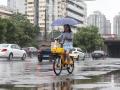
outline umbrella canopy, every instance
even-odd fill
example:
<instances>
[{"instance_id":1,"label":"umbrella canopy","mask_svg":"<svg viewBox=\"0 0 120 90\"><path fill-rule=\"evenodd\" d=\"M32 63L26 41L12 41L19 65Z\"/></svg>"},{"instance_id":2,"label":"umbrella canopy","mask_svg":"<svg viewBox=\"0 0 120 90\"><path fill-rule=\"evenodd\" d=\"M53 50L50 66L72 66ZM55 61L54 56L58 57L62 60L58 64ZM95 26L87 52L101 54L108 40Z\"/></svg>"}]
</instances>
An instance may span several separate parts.
<instances>
[{"instance_id":1,"label":"umbrella canopy","mask_svg":"<svg viewBox=\"0 0 120 90\"><path fill-rule=\"evenodd\" d=\"M79 24L81 23L76 20L72 18L60 18L58 19L54 21L53 20L52 26L61 26L66 24L73 25Z\"/></svg>"}]
</instances>

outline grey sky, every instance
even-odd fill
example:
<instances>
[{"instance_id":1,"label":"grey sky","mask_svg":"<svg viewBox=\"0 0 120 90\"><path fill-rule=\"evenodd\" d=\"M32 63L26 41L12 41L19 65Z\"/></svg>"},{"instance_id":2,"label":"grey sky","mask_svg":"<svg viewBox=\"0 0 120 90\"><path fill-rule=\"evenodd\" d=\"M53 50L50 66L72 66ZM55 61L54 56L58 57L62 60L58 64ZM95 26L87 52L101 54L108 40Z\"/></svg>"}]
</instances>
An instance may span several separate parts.
<instances>
[{"instance_id":1,"label":"grey sky","mask_svg":"<svg viewBox=\"0 0 120 90\"><path fill-rule=\"evenodd\" d=\"M111 26L111 30L113 34L113 18L116 14L117 16L120 11L120 0L97 0L95 1L91 1L87 2L89 1L85 2L87 3L87 15L89 15L93 13L93 11L97 11L95 10L101 11L101 13L103 13L106 17L109 21L110 20L112 25Z\"/></svg>"},{"instance_id":2,"label":"grey sky","mask_svg":"<svg viewBox=\"0 0 120 90\"><path fill-rule=\"evenodd\" d=\"M7 0L0 0L0 5L7 5Z\"/></svg>"},{"instance_id":3,"label":"grey sky","mask_svg":"<svg viewBox=\"0 0 120 90\"><path fill-rule=\"evenodd\" d=\"M112 23L113 19L113 18L116 14L117 16L120 11L120 0L97 0L95 1L91 1L87 2L87 6L89 6L87 8L88 12L87 10L88 14L88 15L92 13L93 11L97 10L101 11L105 16L106 14L106 18L110 19Z\"/></svg>"}]
</instances>

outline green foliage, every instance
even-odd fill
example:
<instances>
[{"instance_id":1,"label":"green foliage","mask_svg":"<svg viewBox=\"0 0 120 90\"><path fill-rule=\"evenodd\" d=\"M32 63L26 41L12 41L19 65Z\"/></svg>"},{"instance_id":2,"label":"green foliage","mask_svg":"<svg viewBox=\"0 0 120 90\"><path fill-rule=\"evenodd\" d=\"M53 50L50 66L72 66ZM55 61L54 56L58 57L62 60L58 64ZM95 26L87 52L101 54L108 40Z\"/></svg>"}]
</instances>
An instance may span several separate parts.
<instances>
[{"instance_id":1,"label":"green foliage","mask_svg":"<svg viewBox=\"0 0 120 90\"><path fill-rule=\"evenodd\" d=\"M34 40L35 44L36 42L35 36L36 38L38 31L39 33L38 28L36 30L36 27L31 24L27 18L26 20L26 16L22 15L18 13L19 14L14 14L8 19L1 19L0 17L0 43L14 43L18 44L23 47L24 46L30 46L34 44L32 43Z\"/></svg>"},{"instance_id":2,"label":"green foliage","mask_svg":"<svg viewBox=\"0 0 120 90\"><path fill-rule=\"evenodd\" d=\"M103 47L104 43L102 38L101 37L99 33L98 35L98 28L94 26L87 26L89 27L85 27L79 28L77 33L75 35L74 33L74 38L73 42L74 40L74 45L75 47L79 47L88 52L90 52L96 49L98 49L102 47Z\"/></svg>"}]
</instances>

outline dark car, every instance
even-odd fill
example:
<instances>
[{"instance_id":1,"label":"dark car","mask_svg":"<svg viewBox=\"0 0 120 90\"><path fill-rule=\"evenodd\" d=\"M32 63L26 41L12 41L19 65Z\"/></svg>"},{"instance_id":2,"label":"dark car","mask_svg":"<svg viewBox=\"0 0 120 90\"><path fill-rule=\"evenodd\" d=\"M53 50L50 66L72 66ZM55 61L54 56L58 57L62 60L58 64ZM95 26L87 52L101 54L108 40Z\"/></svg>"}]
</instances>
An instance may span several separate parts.
<instances>
[{"instance_id":1,"label":"dark car","mask_svg":"<svg viewBox=\"0 0 120 90\"><path fill-rule=\"evenodd\" d=\"M51 60L52 56L50 46L50 45L43 44L43 46L42 44L38 50L38 61L41 62L44 60L47 60L51 61L52 59Z\"/></svg>"},{"instance_id":2,"label":"dark car","mask_svg":"<svg viewBox=\"0 0 120 90\"><path fill-rule=\"evenodd\" d=\"M98 50L94 50L96 51L92 52L92 58L94 59L103 58L103 59L106 57L106 53L104 51Z\"/></svg>"}]
</instances>

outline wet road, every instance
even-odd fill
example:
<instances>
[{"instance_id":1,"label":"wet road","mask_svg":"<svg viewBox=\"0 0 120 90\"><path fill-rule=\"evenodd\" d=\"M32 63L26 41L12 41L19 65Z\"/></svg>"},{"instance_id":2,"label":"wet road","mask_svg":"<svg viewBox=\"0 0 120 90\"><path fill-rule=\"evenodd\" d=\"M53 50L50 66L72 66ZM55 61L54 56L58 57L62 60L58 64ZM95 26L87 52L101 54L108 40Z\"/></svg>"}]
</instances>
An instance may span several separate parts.
<instances>
[{"instance_id":1,"label":"wet road","mask_svg":"<svg viewBox=\"0 0 120 90\"><path fill-rule=\"evenodd\" d=\"M120 90L120 71L119 73L120 65L120 61L119 59L115 59L109 58L105 60L98 60L86 59L85 61L75 62L75 69L73 74L72 75L68 75L67 71L65 69L62 73L62 75L58 76L55 75L52 69L52 63L51 63L48 61L44 61L43 63L39 63L36 58L31 58L33 59L27 58L27 60L25 61L17 60L9 61L1 59L0 62L0 90Z\"/></svg>"}]
</instances>

